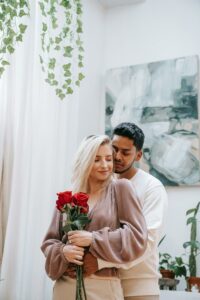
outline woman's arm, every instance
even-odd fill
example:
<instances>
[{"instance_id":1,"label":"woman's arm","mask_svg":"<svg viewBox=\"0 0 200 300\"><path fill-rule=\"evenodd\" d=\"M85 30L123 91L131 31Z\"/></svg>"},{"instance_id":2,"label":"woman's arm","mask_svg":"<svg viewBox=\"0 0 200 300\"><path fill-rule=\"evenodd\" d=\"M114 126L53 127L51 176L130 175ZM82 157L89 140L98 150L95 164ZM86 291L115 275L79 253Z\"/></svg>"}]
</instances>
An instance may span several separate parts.
<instances>
[{"instance_id":1,"label":"woman's arm","mask_svg":"<svg viewBox=\"0 0 200 300\"><path fill-rule=\"evenodd\" d=\"M90 246L90 251L94 256L107 261L117 263L124 263L133 261L142 255L146 249L147 237L147 230L146 225L139 201L136 198L130 182L124 179L122 180L118 180L115 185L115 195L118 211L118 217L120 224L120 228L113 231L109 227L105 227L98 231L93 231L92 233L84 231L73 232L69 234L69 238L73 244L81 246Z\"/></svg>"},{"instance_id":2,"label":"woman's arm","mask_svg":"<svg viewBox=\"0 0 200 300\"><path fill-rule=\"evenodd\" d=\"M69 263L70 262L74 263L78 265L83 265L82 260L84 253L84 249L80 247L73 245L67 245L61 241L62 237L60 231L60 223L61 215L59 211L55 210L50 226L42 244L41 249L44 254L46 258L45 268L48 276L53 280L55 280L59 278L65 273Z\"/></svg>"}]
</instances>

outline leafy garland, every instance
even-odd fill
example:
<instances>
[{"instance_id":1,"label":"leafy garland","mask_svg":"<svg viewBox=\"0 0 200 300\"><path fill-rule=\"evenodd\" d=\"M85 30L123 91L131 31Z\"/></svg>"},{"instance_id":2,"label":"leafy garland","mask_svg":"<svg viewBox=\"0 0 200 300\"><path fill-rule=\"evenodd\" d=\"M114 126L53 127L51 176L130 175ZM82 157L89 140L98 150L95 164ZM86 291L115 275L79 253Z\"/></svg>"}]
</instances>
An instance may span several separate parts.
<instances>
[{"instance_id":1,"label":"leafy garland","mask_svg":"<svg viewBox=\"0 0 200 300\"><path fill-rule=\"evenodd\" d=\"M75 85L80 86L80 83L84 76L80 70L83 68L83 43L81 39L82 29L82 23L81 19L82 15L82 5L81 0L40 0L39 3L42 15L42 25L41 40L42 52L40 56L40 62L42 66L42 69L46 76L45 81L55 88L57 96L62 100L68 95L73 93Z\"/></svg>"},{"instance_id":2,"label":"leafy garland","mask_svg":"<svg viewBox=\"0 0 200 300\"><path fill-rule=\"evenodd\" d=\"M5 69L5 67L10 64L7 59L8 55L13 53L15 50L15 43L23 41L23 36L26 30L27 26L20 21L26 16L29 16L30 10L28 1L24 0L0 0L0 79Z\"/></svg>"}]
</instances>

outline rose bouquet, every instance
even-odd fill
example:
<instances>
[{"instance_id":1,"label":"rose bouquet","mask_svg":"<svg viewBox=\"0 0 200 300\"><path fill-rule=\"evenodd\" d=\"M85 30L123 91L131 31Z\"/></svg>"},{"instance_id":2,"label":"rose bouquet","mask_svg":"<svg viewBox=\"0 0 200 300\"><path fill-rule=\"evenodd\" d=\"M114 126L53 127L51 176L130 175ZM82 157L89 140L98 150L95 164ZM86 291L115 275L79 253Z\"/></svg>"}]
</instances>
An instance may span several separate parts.
<instances>
[{"instance_id":1,"label":"rose bouquet","mask_svg":"<svg viewBox=\"0 0 200 300\"><path fill-rule=\"evenodd\" d=\"M73 195L71 191L64 191L66 192L57 193L58 197L56 204L57 209L63 214L63 225L62 230L66 233L73 230L80 230L84 229L85 225L91 221L88 217L89 206L88 206L87 202L90 197L86 194L81 192ZM76 300L80 300L87 299L85 289L83 277L83 273L82 266L76 265ZM83 297L84 294L84 299Z\"/></svg>"}]
</instances>

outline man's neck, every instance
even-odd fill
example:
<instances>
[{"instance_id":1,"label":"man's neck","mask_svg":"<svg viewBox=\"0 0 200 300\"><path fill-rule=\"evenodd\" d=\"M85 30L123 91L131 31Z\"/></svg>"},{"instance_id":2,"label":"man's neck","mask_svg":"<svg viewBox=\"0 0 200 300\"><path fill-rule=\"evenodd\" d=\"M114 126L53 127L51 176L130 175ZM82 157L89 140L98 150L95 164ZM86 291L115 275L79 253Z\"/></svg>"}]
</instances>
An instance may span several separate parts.
<instances>
[{"instance_id":1,"label":"man's neck","mask_svg":"<svg viewBox=\"0 0 200 300\"><path fill-rule=\"evenodd\" d=\"M121 178L119 179L123 178L130 179L137 173L137 169L134 167L131 168L123 173L119 174L118 173L118 178Z\"/></svg>"}]
</instances>

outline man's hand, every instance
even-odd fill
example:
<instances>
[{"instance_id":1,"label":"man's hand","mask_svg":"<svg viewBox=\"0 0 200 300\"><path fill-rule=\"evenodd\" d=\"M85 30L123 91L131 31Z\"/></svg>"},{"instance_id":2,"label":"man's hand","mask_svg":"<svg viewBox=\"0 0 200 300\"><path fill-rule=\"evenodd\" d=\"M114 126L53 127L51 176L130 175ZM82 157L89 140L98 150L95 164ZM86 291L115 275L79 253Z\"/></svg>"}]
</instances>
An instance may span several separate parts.
<instances>
[{"instance_id":1,"label":"man's hand","mask_svg":"<svg viewBox=\"0 0 200 300\"><path fill-rule=\"evenodd\" d=\"M87 277L93 274L97 271L98 271L98 265L97 258L93 256L90 252L88 252L84 255L83 262L83 273L84 277ZM68 276L72 278L76 278L76 266L73 264L69 264L69 265L66 271Z\"/></svg>"}]
</instances>

